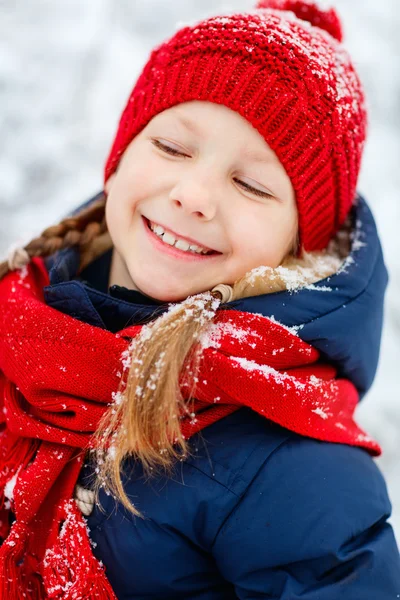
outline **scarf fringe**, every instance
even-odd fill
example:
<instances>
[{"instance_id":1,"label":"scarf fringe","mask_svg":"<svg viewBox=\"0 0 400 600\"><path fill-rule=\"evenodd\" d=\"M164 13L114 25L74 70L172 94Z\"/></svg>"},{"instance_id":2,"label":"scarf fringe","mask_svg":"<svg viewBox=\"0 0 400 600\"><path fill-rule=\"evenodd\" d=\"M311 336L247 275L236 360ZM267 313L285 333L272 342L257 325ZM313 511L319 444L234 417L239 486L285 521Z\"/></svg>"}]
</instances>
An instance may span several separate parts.
<instances>
[{"instance_id":1,"label":"scarf fringe","mask_svg":"<svg viewBox=\"0 0 400 600\"><path fill-rule=\"evenodd\" d=\"M39 441L26 438L21 438L16 436L8 430L4 430L1 439L1 453L0 458L1 462L0 481L0 538L6 539L10 532L9 515L13 504L10 499L9 503L5 493L6 484L14 477L17 477L20 470L26 467L34 456L39 445Z\"/></svg>"},{"instance_id":2,"label":"scarf fringe","mask_svg":"<svg viewBox=\"0 0 400 600\"><path fill-rule=\"evenodd\" d=\"M27 525L15 522L10 531L9 535L0 548L0 600L21 600L22 597L32 600L43 600L45 597L43 588L38 574L33 572L27 566L30 560L23 560L28 534L28 530Z\"/></svg>"},{"instance_id":3,"label":"scarf fringe","mask_svg":"<svg viewBox=\"0 0 400 600\"><path fill-rule=\"evenodd\" d=\"M94 557L92 550L87 525L74 500L69 500L64 503L61 515L63 522L60 532L52 548L47 550L42 567L42 575L48 599L61 600L117 600L115 595L106 577L103 564Z\"/></svg>"}]
</instances>

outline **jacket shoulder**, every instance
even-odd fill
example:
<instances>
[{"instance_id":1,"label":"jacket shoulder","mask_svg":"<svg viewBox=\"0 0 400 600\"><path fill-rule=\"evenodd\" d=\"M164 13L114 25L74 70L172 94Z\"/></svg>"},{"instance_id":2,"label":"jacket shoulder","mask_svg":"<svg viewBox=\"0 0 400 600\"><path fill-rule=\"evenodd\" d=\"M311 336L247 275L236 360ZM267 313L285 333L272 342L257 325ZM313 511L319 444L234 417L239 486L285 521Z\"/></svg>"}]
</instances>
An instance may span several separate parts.
<instances>
[{"instance_id":1,"label":"jacket shoulder","mask_svg":"<svg viewBox=\"0 0 400 600\"><path fill-rule=\"evenodd\" d=\"M262 465L275 451L295 434L264 418L248 408L242 408L208 427L192 438L191 443L191 455L185 462L186 468L194 468L206 476L223 485L234 494L239 497L244 493Z\"/></svg>"},{"instance_id":2,"label":"jacket shoulder","mask_svg":"<svg viewBox=\"0 0 400 600\"><path fill-rule=\"evenodd\" d=\"M232 513L243 503L249 510L249 515L257 515L257 507L269 514L276 527L283 526L289 514L294 522L311 525L314 521L330 523L335 514L340 522L328 535L329 543L343 535L345 530L351 534L379 519L390 516L391 507L384 478L372 457L363 449L347 445L325 442L299 435L269 421L248 409L242 409L204 430L202 436L196 440L196 452L187 464L225 487L236 496L236 505Z\"/></svg>"},{"instance_id":3,"label":"jacket shoulder","mask_svg":"<svg viewBox=\"0 0 400 600\"><path fill-rule=\"evenodd\" d=\"M222 524L213 544L213 554L224 577L240 589L253 592L269 592L273 598L284 598L285 581L292 591L292 584L307 597L306 590L319 589L322 598L389 597L400 584L399 555L392 529L387 522L391 509L385 482L376 464L365 450L349 446L324 442L298 436L286 440L263 464L244 494ZM374 581L378 582L375 596L365 595Z\"/></svg>"}]
</instances>

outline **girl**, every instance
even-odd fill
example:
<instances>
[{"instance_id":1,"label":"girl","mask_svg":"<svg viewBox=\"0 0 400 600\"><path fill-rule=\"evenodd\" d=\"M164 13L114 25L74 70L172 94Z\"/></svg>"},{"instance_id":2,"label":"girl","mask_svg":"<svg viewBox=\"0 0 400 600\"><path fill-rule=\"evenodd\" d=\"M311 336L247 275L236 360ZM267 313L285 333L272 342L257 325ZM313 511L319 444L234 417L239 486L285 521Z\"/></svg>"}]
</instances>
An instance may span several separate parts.
<instances>
[{"instance_id":1,"label":"girl","mask_svg":"<svg viewBox=\"0 0 400 600\"><path fill-rule=\"evenodd\" d=\"M388 519L391 510L385 484L371 457L380 453L379 445L357 426L352 416L358 401L371 386L377 365L387 276L373 217L356 188L367 124L361 83L343 46L339 16L305 0L261 0L252 12L210 18L182 29L153 51L128 100L105 169L104 191L24 247L14 251L0 267L0 384L3 407L0 484L2 491L0 598L114 599L145 598L325 600L394 599L400 595L400 558Z\"/></svg>"}]
</instances>

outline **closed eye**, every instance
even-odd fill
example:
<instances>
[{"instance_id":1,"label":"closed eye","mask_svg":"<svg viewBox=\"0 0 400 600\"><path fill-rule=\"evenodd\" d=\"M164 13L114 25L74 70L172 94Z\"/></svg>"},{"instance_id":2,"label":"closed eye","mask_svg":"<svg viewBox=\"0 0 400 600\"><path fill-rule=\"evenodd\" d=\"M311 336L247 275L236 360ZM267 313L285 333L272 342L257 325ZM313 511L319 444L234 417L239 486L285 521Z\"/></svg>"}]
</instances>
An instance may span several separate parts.
<instances>
[{"instance_id":1,"label":"closed eye","mask_svg":"<svg viewBox=\"0 0 400 600\"><path fill-rule=\"evenodd\" d=\"M252 193L258 196L268 198L274 199L275 198L273 195L266 192L262 192L262 191L255 188L254 188L246 183L241 181L236 178L234 178L234 182L235 181L240 185Z\"/></svg>"},{"instance_id":2,"label":"closed eye","mask_svg":"<svg viewBox=\"0 0 400 600\"><path fill-rule=\"evenodd\" d=\"M178 155L185 157L189 157L189 156L173 148L162 143L158 140L153 138L151 141L152 141L153 145L154 145L159 148L163 151L169 154L177 156Z\"/></svg>"},{"instance_id":3,"label":"closed eye","mask_svg":"<svg viewBox=\"0 0 400 600\"><path fill-rule=\"evenodd\" d=\"M169 146L164 144L157 139L154 138L150 141L157 147L168 154L175 156L181 156L185 158L189 158L189 156ZM275 197L273 195L266 192L263 192L236 178L234 178L235 183L236 182L245 189L258 196L261 197L274 199Z\"/></svg>"}]
</instances>

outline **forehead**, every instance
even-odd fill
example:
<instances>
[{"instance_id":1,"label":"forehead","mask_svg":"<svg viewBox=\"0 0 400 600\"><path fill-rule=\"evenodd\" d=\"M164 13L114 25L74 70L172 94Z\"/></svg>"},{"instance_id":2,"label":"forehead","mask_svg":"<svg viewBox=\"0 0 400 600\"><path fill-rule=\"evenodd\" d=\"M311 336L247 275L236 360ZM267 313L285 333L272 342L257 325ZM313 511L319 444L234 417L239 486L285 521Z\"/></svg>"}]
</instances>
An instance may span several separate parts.
<instances>
[{"instance_id":1,"label":"forehead","mask_svg":"<svg viewBox=\"0 0 400 600\"><path fill-rule=\"evenodd\" d=\"M198 138L204 138L212 134L218 135L223 134L224 139L231 140L236 139L244 143L241 150L242 156L256 162L264 163L270 161L275 154L261 135L244 117L224 105L203 101L192 101L177 105L165 110L154 117L151 121L163 122L177 124Z\"/></svg>"}]
</instances>

